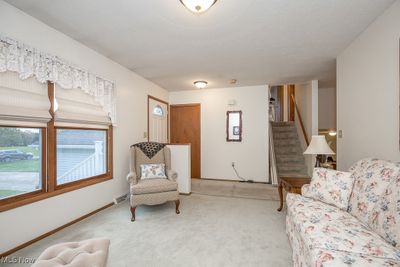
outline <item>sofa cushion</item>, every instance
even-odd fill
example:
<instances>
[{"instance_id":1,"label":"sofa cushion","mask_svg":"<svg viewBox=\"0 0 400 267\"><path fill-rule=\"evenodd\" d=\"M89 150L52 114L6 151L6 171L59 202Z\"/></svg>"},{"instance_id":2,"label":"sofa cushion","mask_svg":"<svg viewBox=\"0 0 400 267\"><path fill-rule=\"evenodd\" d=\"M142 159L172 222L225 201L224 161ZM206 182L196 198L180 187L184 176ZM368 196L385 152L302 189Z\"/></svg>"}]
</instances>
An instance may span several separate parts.
<instances>
[{"instance_id":1,"label":"sofa cushion","mask_svg":"<svg viewBox=\"0 0 400 267\"><path fill-rule=\"evenodd\" d=\"M131 184L131 188L130 189L132 194L144 194L155 193L171 191L176 191L178 186L176 182L168 179L162 178L156 178L154 179L145 179L141 180L136 184L135 185Z\"/></svg>"},{"instance_id":2,"label":"sofa cushion","mask_svg":"<svg viewBox=\"0 0 400 267\"><path fill-rule=\"evenodd\" d=\"M293 222L295 231L300 234L305 246L312 250L317 249L333 251L345 251L350 253L390 260L400 263L400 252L377 234L348 213L336 207L298 195L288 194L287 198L288 214Z\"/></svg>"},{"instance_id":3,"label":"sofa cushion","mask_svg":"<svg viewBox=\"0 0 400 267\"><path fill-rule=\"evenodd\" d=\"M400 176L397 179L391 182L387 188L374 207L372 215L369 219L368 223L371 228L381 236L388 242L394 246L400 249Z\"/></svg>"},{"instance_id":4,"label":"sofa cushion","mask_svg":"<svg viewBox=\"0 0 400 267\"><path fill-rule=\"evenodd\" d=\"M303 190L302 195L325 203L333 205L343 210L347 210L348 208L349 200L353 186L354 179L351 177L351 173L338 171L330 169L322 168L315 168L314 170L312 179L310 185L307 190Z\"/></svg>"},{"instance_id":5,"label":"sofa cushion","mask_svg":"<svg viewBox=\"0 0 400 267\"><path fill-rule=\"evenodd\" d=\"M31 267L53 267L58 266L75 267L90 266L97 267L101 267L106 266L106 262L108 254L110 240L106 239L90 239L78 242L70 242L54 245L46 249L37 259L35 263Z\"/></svg>"},{"instance_id":6,"label":"sofa cushion","mask_svg":"<svg viewBox=\"0 0 400 267\"><path fill-rule=\"evenodd\" d=\"M359 161L350 168L354 181L353 191L350 198L349 205L349 212L363 223L367 224L371 227L374 226L370 224L374 221L373 215L381 210L379 203L378 203L385 193L390 183L395 180L400 174L400 164L376 159L364 159Z\"/></svg>"}]
</instances>

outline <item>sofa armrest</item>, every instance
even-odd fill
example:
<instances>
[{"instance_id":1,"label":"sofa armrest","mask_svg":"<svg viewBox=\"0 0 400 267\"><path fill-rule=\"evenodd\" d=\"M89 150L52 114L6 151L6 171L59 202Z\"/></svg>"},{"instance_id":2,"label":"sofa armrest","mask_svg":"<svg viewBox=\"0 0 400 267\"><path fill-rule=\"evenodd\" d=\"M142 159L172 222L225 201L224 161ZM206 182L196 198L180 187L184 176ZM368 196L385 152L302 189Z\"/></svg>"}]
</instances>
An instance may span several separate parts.
<instances>
[{"instance_id":1,"label":"sofa armrest","mask_svg":"<svg viewBox=\"0 0 400 267\"><path fill-rule=\"evenodd\" d=\"M138 183L137 178L137 176L135 172L130 172L127 176L127 181L130 183L136 184Z\"/></svg>"},{"instance_id":2,"label":"sofa armrest","mask_svg":"<svg viewBox=\"0 0 400 267\"><path fill-rule=\"evenodd\" d=\"M310 185L311 184L304 184L301 188L301 195L303 195L303 196L309 192L310 188L309 189Z\"/></svg>"},{"instance_id":3,"label":"sofa armrest","mask_svg":"<svg viewBox=\"0 0 400 267\"><path fill-rule=\"evenodd\" d=\"M176 180L178 176L177 172L176 172L172 170L167 170L167 178L172 181L176 181Z\"/></svg>"}]
</instances>

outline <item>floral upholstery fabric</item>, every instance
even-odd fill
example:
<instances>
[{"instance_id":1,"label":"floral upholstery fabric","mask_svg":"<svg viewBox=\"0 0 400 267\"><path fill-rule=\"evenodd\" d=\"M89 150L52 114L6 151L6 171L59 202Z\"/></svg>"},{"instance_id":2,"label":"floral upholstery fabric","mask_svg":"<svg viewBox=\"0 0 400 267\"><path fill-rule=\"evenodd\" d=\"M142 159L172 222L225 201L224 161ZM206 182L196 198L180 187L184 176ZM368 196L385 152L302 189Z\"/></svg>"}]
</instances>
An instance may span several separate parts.
<instances>
[{"instance_id":1,"label":"floral upholstery fabric","mask_svg":"<svg viewBox=\"0 0 400 267\"><path fill-rule=\"evenodd\" d=\"M366 224L393 245L399 247L400 239L400 203L399 190L400 182L398 182L400 175L400 164L376 159L364 159L359 161L351 167L355 181L349 204L349 212L362 222Z\"/></svg>"},{"instance_id":2,"label":"floral upholstery fabric","mask_svg":"<svg viewBox=\"0 0 400 267\"><path fill-rule=\"evenodd\" d=\"M343 210L348 210L348 204L354 181L349 172L344 172L323 168L315 168L314 170L312 179L310 185L307 189L302 195L325 203L333 205Z\"/></svg>"},{"instance_id":3,"label":"floral upholstery fabric","mask_svg":"<svg viewBox=\"0 0 400 267\"><path fill-rule=\"evenodd\" d=\"M165 171L165 164L142 164L140 165L141 173L141 179L146 179L163 178L167 178Z\"/></svg>"},{"instance_id":4,"label":"floral upholstery fabric","mask_svg":"<svg viewBox=\"0 0 400 267\"><path fill-rule=\"evenodd\" d=\"M364 159L359 161L350 168L352 175L355 180L352 194L350 198L349 207L349 212L363 223L368 224L371 220L371 216L376 212L378 207L377 203L388 187L390 183L400 175L400 167L398 163L392 163L387 161L375 159Z\"/></svg>"},{"instance_id":5,"label":"floral upholstery fabric","mask_svg":"<svg viewBox=\"0 0 400 267\"><path fill-rule=\"evenodd\" d=\"M394 246L400 249L400 176L397 179L391 182L387 188L384 193L378 201L373 209L373 212L369 219L368 225L376 232L384 238L388 242Z\"/></svg>"},{"instance_id":6,"label":"floral upholstery fabric","mask_svg":"<svg viewBox=\"0 0 400 267\"><path fill-rule=\"evenodd\" d=\"M287 194L287 200L288 210L286 222L287 226L287 233L293 249L293 258L294 266L394 266L400 266L400 251L387 242L376 233L370 230L369 227L361 223L354 217L350 214L336 207L298 195L292 194Z\"/></svg>"}]
</instances>

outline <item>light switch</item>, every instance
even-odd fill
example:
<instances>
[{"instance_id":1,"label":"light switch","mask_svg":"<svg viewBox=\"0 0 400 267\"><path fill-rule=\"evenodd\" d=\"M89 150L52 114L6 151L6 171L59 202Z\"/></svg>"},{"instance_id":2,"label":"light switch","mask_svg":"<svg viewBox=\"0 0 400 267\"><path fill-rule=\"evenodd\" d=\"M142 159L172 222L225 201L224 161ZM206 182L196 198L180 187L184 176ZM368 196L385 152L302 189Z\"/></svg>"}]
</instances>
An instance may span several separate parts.
<instances>
[{"instance_id":1,"label":"light switch","mask_svg":"<svg viewBox=\"0 0 400 267\"><path fill-rule=\"evenodd\" d=\"M342 138L343 136L343 132L344 131L340 130L338 132L338 138Z\"/></svg>"},{"instance_id":2,"label":"light switch","mask_svg":"<svg viewBox=\"0 0 400 267\"><path fill-rule=\"evenodd\" d=\"M143 138L147 138L148 136L147 132L144 132L143 134Z\"/></svg>"}]
</instances>

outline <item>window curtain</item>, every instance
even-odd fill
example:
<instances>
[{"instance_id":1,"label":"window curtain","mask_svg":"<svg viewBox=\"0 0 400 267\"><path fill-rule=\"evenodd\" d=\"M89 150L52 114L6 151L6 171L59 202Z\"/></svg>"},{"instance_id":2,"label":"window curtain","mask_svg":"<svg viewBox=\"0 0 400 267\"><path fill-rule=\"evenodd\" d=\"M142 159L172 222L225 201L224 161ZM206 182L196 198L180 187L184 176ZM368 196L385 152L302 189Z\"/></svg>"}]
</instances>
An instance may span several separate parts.
<instances>
[{"instance_id":1,"label":"window curtain","mask_svg":"<svg viewBox=\"0 0 400 267\"><path fill-rule=\"evenodd\" d=\"M0 72L12 71L18 73L19 79L24 80L33 77L40 83L45 83L49 80L65 90L74 89L79 89L85 93L93 97L95 102L99 104L103 110L109 117L114 126L116 123L116 113L114 93L115 84L111 81L107 80L78 67L74 66L63 60L55 56L46 53L20 42L7 37L0 36Z\"/></svg>"}]
</instances>

